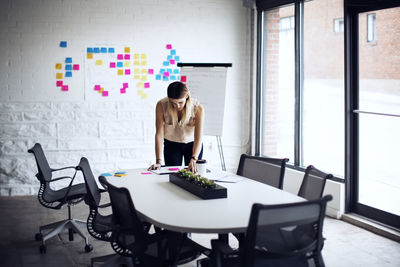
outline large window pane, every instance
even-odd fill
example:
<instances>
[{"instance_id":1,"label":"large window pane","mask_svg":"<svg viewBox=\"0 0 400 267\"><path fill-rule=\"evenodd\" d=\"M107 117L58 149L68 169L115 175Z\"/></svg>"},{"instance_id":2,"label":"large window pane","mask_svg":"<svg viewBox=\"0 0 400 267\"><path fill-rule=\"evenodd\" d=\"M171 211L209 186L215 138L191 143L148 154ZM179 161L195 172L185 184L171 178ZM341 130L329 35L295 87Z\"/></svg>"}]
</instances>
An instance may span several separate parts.
<instances>
[{"instance_id":1,"label":"large window pane","mask_svg":"<svg viewBox=\"0 0 400 267\"><path fill-rule=\"evenodd\" d=\"M289 6L264 12L264 45L263 74L264 78L263 83L263 124L262 147L262 154L274 157L288 157L293 163L294 159L294 109L295 105L294 76L294 6Z\"/></svg>"},{"instance_id":2,"label":"large window pane","mask_svg":"<svg viewBox=\"0 0 400 267\"><path fill-rule=\"evenodd\" d=\"M302 153L303 159L300 163L304 167L311 164L326 171L342 177L344 176L344 44L343 23L343 0L330 1L322 0L304 2L304 70L302 123L303 149Z\"/></svg>"}]
</instances>

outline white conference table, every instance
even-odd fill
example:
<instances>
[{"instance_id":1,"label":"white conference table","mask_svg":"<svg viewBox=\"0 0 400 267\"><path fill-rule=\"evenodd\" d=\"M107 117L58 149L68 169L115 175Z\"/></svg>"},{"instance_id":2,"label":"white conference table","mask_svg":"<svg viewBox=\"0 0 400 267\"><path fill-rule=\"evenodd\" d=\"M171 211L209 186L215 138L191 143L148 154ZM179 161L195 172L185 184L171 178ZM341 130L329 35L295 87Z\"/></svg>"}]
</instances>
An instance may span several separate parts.
<instances>
[{"instance_id":1,"label":"white conference table","mask_svg":"<svg viewBox=\"0 0 400 267\"><path fill-rule=\"evenodd\" d=\"M217 183L227 188L227 198L222 199L204 200L177 186L169 182L169 175L147 174L142 174L146 169L133 169L126 171L127 176L119 177L112 176L106 177L107 181L118 187L124 187L129 190L134 204L137 211L143 216L145 220L159 227L178 232L227 234L228 233L243 233L246 231L252 206L255 203L270 204L280 204L304 201L304 199L293 194L253 180L245 178L237 183Z\"/></svg>"}]
</instances>

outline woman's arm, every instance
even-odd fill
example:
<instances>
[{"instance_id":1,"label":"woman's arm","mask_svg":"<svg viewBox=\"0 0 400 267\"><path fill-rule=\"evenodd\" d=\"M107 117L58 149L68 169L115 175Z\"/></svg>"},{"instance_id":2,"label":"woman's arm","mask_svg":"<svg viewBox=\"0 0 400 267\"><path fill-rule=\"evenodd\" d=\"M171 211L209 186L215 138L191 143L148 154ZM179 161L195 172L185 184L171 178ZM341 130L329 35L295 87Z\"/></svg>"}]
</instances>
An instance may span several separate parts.
<instances>
[{"instance_id":1,"label":"woman's arm","mask_svg":"<svg viewBox=\"0 0 400 267\"><path fill-rule=\"evenodd\" d=\"M196 112L195 117L195 123L194 138L194 142L192 154L192 157L195 157L197 160L200 153L202 146L203 123L204 113L203 106L199 105ZM188 169L194 172L197 172L197 167L196 160L192 158L191 159L189 163L188 168Z\"/></svg>"},{"instance_id":2,"label":"woman's arm","mask_svg":"<svg viewBox=\"0 0 400 267\"><path fill-rule=\"evenodd\" d=\"M156 124L155 145L155 149L156 163L150 166L148 170L155 169L160 169L161 165L162 149L162 144L164 136L163 115L163 110L161 102L159 101L156 106Z\"/></svg>"}]
</instances>

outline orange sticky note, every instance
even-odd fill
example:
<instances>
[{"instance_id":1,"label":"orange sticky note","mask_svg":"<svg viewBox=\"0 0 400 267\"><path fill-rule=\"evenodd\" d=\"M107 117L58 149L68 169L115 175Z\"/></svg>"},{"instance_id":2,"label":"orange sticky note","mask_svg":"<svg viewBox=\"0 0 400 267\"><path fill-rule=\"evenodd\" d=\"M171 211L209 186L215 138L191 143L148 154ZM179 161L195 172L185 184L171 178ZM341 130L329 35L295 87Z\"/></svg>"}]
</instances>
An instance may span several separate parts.
<instances>
[{"instance_id":1,"label":"orange sticky note","mask_svg":"<svg viewBox=\"0 0 400 267\"><path fill-rule=\"evenodd\" d=\"M87 59L93 59L93 53L87 53Z\"/></svg>"},{"instance_id":2,"label":"orange sticky note","mask_svg":"<svg viewBox=\"0 0 400 267\"><path fill-rule=\"evenodd\" d=\"M123 75L124 74L123 69L118 69L118 75Z\"/></svg>"},{"instance_id":3,"label":"orange sticky note","mask_svg":"<svg viewBox=\"0 0 400 267\"><path fill-rule=\"evenodd\" d=\"M56 64L55 68L58 69L62 69L62 64L60 63L56 63Z\"/></svg>"},{"instance_id":4,"label":"orange sticky note","mask_svg":"<svg viewBox=\"0 0 400 267\"><path fill-rule=\"evenodd\" d=\"M63 79L63 73L56 73L56 79Z\"/></svg>"},{"instance_id":5,"label":"orange sticky note","mask_svg":"<svg viewBox=\"0 0 400 267\"><path fill-rule=\"evenodd\" d=\"M126 53L130 53L130 47L125 47L124 52Z\"/></svg>"}]
</instances>

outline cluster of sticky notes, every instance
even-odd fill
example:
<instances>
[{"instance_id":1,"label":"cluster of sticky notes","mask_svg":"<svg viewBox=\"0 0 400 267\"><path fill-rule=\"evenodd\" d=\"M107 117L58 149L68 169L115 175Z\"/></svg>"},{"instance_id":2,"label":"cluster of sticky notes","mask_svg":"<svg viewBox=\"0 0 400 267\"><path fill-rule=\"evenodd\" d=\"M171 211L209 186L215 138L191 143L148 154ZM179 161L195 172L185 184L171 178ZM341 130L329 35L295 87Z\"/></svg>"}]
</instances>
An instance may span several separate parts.
<instances>
[{"instance_id":1,"label":"cluster of sticky notes","mask_svg":"<svg viewBox=\"0 0 400 267\"><path fill-rule=\"evenodd\" d=\"M180 71L180 70L176 68L175 69L169 68L163 69L165 68L161 68L159 71L159 74L156 74L155 78L156 80L171 81L180 80L180 75L179 77Z\"/></svg>"},{"instance_id":2,"label":"cluster of sticky notes","mask_svg":"<svg viewBox=\"0 0 400 267\"><path fill-rule=\"evenodd\" d=\"M112 69L117 69L117 75L121 76L124 75L131 75L131 68L130 70L131 62L131 53L130 55L131 50L130 47L124 47L124 53L118 53L116 57L116 59L118 60L109 62L109 68Z\"/></svg>"},{"instance_id":3,"label":"cluster of sticky notes","mask_svg":"<svg viewBox=\"0 0 400 267\"><path fill-rule=\"evenodd\" d=\"M111 53L111 54L115 53L115 48L111 47L87 47L86 54L86 58L89 59L93 59L93 55L96 54L104 54ZM102 65L102 62L98 61L96 61L96 65Z\"/></svg>"},{"instance_id":4,"label":"cluster of sticky notes","mask_svg":"<svg viewBox=\"0 0 400 267\"><path fill-rule=\"evenodd\" d=\"M122 88L120 88L120 92L121 94L125 94L126 92L126 90L129 86L130 85L126 82L122 84Z\"/></svg>"},{"instance_id":5,"label":"cluster of sticky notes","mask_svg":"<svg viewBox=\"0 0 400 267\"><path fill-rule=\"evenodd\" d=\"M94 84L94 91L96 91L104 97L107 97L109 95L108 91L104 89L105 88L100 85L100 84L96 84L95 86Z\"/></svg>"},{"instance_id":6,"label":"cluster of sticky notes","mask_svg":"<svg viewBox=\"0 0 400 267\"><path fill-rule=\"evenodd\" d=\"M60 87L62 91L69 91L69 86L66 84L64 84L63 79L72 77L72 72L75 71L79 71L80 67L79 64L73 64L72 59L72 57L66 57L64 61L64 63L57 63L55 64L56 74L56 87ZM65 41L60 41L60 47L65 48L67 47L67 42Z\"/></svg>"},{"instance_id":7,"label":"cluster of sticky notes","mask_svg":"<svg viewBox=\"0 0 400 267\"><path fill-rule=\"evenodd\" d=\"M144 93L142 89L141 89L137 91L137 93L142 99L146 99L148 95L145 93Z\"/></svg>"},{"instance_id":8,"label":"cluster of sticky notes","mask_svg":"<svg viewBox=\"0 0 400 267\"><path fill-rule=\"evenodd\" d=\"M162 64L164 68L160 68L159 73L155 75L155 79L158 80L167 81L171 81L180 80L180 75L179 77L180 71L178 67L177 68L177 63L180 62L180 58L181 57L176 54L176 49L173 49L172 44L166 44L166 49L169 51L169 55L167 55L166 59Z\"/></svg>"}]
</instances>

